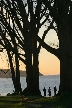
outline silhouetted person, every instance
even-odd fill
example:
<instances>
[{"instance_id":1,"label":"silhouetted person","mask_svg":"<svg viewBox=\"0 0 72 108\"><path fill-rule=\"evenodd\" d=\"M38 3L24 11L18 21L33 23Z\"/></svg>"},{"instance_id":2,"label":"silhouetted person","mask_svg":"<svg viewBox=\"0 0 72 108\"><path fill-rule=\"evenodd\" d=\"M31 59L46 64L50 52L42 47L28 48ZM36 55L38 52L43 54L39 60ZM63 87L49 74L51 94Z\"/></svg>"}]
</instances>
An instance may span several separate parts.
<instances>
[{"instance_id":1,"label":"silhouetted person","mask_svg":"<svg viewBox=\"0 0 72 108\"><path fill-rule=\"evenodd\" d=\"M54 97L56 94L57 89L55 85L54 87Z\"/></svg>"},{"instance_id":2,"label":"silhouetted person","mask_svg":"<svg viewBox=\"0 0 72 108\"><path fill-rule=\"evenodd\" d=\"M51 91L50 86L48 90L49 96L51 96Z\"/></svg>"},{"instance_id":3,"label":"silhouetted person","mask_svg":"<svg viewBox=\"0 0 72 108\"><path fill-rule=\"evenodd\" d=\"M46 96L46 90L44 86L43 93L44 91L44 96Z\"/></svg>"}]
</instances>

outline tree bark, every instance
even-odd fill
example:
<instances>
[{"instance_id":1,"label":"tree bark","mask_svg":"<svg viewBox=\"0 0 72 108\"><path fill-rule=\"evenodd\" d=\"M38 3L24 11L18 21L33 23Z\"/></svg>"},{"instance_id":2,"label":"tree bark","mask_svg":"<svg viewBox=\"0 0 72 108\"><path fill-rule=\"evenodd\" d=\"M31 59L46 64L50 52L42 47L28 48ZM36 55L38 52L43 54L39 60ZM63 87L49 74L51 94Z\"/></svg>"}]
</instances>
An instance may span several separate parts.
<instances>
[{"instance_id":1,"label":"tree bark","mask_svg":"<svg viewBox=\"0 0 72 108\"><path fill-rule=\"evenodd\" d=\"M26 56L26 70L27 78L26 76L27 86L27 92L29 95L32 94L32 86L33 80L33 76L32 63L32 55L30 51L25 52L27 53Z\"/></svg>"},{"instance_id":2,"label":"tree bark","mask_svg":"<svg viewBox=\"0 0 72 108\"><path fill-rule=\"evenodd\" d=\"M60 92L67 92L72 91L72 50L71 52L72 47L70 46L72 46L71 42L72 44L71 39L68 31L65 27L65 25L63 29L62 27L59 33L60 37L59 35L60 39L59 38L60 42L59 40L60 45L59 43L60 51L60 55L61 53L60 60Z\"/></svg>"},{"instance_id":3,"label":"tree bark","mask_svg":"<svg viewBox=\"0 0 72 108\"><path fill-rule=\"evenodd\" d=\"M39 88L39 69L38 65L39 67L38 55L37 42L34 38L33 42L34 40L33 49L33 90L34 94L39 95L41 95Z\"/></svg>"},{"instance_id":4,"label":"tree bark","mask_svg":"<svg viewBox=\"0 0 72 108\"><path fill-rule=\"evenodd\" d=\"M27 88L24 89L23 93L27 95L31 95L32 93L32 91L33 87L32 89L33 83L33 75L32 62L32 52L30 48L31 46L31 40L27 33L25 34L27 34L25 38L25 53L26 61L25 59L26 63L26 76ZM30 47L29 48L29 46L30 46Z\"/></svg>"}]
</instances>

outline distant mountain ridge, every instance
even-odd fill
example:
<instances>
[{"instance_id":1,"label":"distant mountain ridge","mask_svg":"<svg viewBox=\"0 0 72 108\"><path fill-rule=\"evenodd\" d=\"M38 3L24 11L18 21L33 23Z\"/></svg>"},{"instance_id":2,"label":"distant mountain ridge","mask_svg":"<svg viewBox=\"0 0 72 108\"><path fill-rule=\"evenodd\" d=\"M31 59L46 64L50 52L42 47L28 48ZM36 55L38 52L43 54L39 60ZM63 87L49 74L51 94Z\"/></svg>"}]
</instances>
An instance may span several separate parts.
<instances>
[{"instance_id":1,"label":"distant mountain ridge","mask_svg":"<svg viewBox=\"0 0 72 108\"><path fill-rule=\"evenodd\" d=\"M12 76L10 69L0 69L0 78L11 78ZM20 77L26 77L26 72L21 70L20 71ZM39 72L39 76L43 76L44 75Z\"/></svg>"}]
</instances>

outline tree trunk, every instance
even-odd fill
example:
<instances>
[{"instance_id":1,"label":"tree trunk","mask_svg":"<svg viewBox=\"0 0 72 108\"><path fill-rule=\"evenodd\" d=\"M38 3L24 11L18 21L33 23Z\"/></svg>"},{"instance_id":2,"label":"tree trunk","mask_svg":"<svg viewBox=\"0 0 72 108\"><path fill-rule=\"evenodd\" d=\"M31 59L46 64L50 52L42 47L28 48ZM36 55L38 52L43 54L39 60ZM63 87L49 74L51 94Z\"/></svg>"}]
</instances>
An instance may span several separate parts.
<instances>
[{"instance_id":1,"label":"tree trunk","mask_svg":"<svg viewBox=\"0 0 72 108\"><path fill-rule=\"evenodd\" d=\"M20 81L20 77L19 64L18 56L19 55L15 54L15 58L16 66L16 79L17 91L15 92L20 92L21 94L22 91Z\"/></svg>"},{"instance_id":2,"label":"tree trunk","mask_svg":"<svg viewBox=\"0 0 72 108\"><path fill-rule=\"evenodd\" d=\"M7 52L9 60L11 71L12 75L12 79L15 90L16 92L17 90L16 81L15 76L15 72L13 67L12 58L10 53L11 52L7 50Z\"/></svg>"},{"instance_id":3,"label":"tree trunk","mask_svg":"<svg viewBox=\"0 0 72 108\"><path fill-rule=\"evenodd\" d=\"M35 40L34 39L33 50L33 91L35 95L41 95L39 88L39 68L38 65L39 67L38 54L37 45L37 41Z\"/></svg>"},{"instance_id":4,"label":"tree trunk","mask_svg":"<svg viewBox=\"0 0 72 108\"><path fill-rule=\"evenodd\" d=\"M12 41L14 45L14 48L16 52L15 53L15 57L16 69L16 82L17 90L15 92L19 93L20 92L21 94L22 91L20 81L20 75L19 66L18 53L17 44L15 38L16 37L12 37Z\"/></svg>"},{"instance_id":5,"label":"tree trunk","mask_svg":"<svg viewBox=\"0 0 72 108\"><path fill-rule=\"evenodd\" d=\"M71 39L68 30L67 32L67 28L66 30L64 26L64 29L61 30L59 34L60 34L60 40L59 38L60 42L59 40L60 54L61 54L60 59L60 92L67 92L72 91L72 53L71 49L72 51L71 47L72 47L71 43Z\"/></svg>"},{"instance_id":6,"label":"tree trunk","mask_svg":"<svg viewBox=\"0 0 72 108\"><path fill-rule=\"evenodd\" d=\"M26 76L27 88L24 89L23 93L27 95L31 95L32 93L32 91L33 87L32 89L33 83L33 75L32 62L32 52L30 48L31 46L31 40L29 36L28 38L28 33L25 38L25 49L26 63Z\"/></svg>"},{"instance_id":7,"label":"tree trunk","mask_svg":"<svg viewBox=\"0 0 72 108\"><path fill-rule=\"evenodd\" d=\"M26 56L26 68L27 80L26 78L27 84L27 90L28 94L32 94L32 86L33 80L33 76L32 63L32 54L29 50L25 53L27 53Z\"/></svg>"}]
</instances>

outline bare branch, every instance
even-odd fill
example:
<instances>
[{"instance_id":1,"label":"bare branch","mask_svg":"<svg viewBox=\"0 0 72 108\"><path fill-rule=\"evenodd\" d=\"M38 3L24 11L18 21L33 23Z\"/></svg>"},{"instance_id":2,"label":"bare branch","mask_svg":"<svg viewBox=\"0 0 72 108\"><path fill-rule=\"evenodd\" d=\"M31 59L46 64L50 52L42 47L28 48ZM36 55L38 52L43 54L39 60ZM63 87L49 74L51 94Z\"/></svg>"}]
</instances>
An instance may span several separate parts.
<instances>
[{"instance_id":1,"label":"bare branch","mask_svg":"<svg viewBox=\"0 0 72 108\"><path fill-rule=\"evenodd\" d=\"M6 74L11 70L9 69L5 72L4 70L0 70L2 72Z\"/></svg>"}]
</instances>

